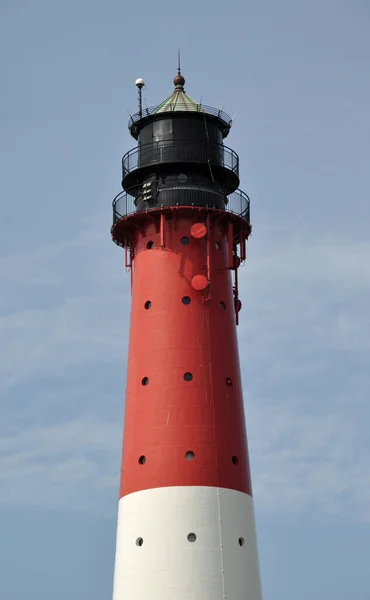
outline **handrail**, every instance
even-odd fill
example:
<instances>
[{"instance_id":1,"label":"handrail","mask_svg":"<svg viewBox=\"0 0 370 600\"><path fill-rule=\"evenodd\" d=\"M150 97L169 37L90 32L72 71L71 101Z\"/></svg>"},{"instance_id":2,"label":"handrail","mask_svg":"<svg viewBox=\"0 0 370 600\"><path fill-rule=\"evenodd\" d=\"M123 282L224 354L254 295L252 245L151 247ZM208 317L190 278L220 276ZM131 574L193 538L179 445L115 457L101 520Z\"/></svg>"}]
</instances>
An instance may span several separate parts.
<instances>
[{"instance_id":1,"label":"handrail","mask_svg":"<svg viewBox=\"0 0 370 600\"><path fill-rule=\"evenodd\" d=\"M144 208L141 212L136 205L136 198L126 191L122 191L113 199L113 224L130 215L137 213L144 212L148 210L157 210L160 208L170 208L170 206L164 205L157 205L152 207L152 209ZM246 193L238 189L225 198L225 207L221 210L235 214L243 218L250 224L250 199ZM182 192L184 201L183 206L191 205L207 208L219 208L219 206L214 206L210 205L210 196L204 196L204 201L199 201L199 196L196 204L186 204L186 186L182 186ZM204 187L199 186L199 191L206 192ZM193 183L190 188L193 189L196 187ZM212 186L208 190L212 192ZM175 189L179 189L179 184ZM168 186L169 191L172 186Z\"/></svg>"},{"instance_id":2,"label":"handrail","mask_svg":"<svg viewBox=\"0 0 370 600\"><path fill-rule=\"evenodd\" d=\"M140 120L156 114L160 115L169 112L184 112L188 113L191 112L207 114L219 118L225 125L227 129L231 129L232 121L231 117L223 111L206 105L198 104L191 105L183 103L174 102L173 105L166 104L165 110L161 110L162 104L143 109L143 110L136 113L130 117L128 125L129 129L132 129Z\"/></svg>"},{"instance_id":3,"label":"handrail","mask_svg":"<svg viewBox=\"0 0 370 600\"><path fill-rule=\"evenodd\" d=\"M233 172L238 176L239 172L239 158L235 151L225 145L209 142L200 142L192 140L170 140L168 141L156 141L151 143L140 145L128 151L122 158L122 164L123 178L132 171L140 168L161 163L184 162L198 162L223 167Z\"/></svg>"}]
</instances>

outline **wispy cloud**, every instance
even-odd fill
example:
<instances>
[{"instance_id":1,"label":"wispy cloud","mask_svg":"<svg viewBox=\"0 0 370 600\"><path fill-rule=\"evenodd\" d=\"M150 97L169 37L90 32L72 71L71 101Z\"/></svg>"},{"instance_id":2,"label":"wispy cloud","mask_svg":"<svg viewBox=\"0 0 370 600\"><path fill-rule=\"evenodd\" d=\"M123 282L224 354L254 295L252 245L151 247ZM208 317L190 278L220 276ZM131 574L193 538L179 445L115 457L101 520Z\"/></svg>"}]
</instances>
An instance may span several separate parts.
<instances>
[{"instance_id":1,"label":"wispy cloud","mask_svg":"<svg viewBox=\"0 0 370 600\"><path fill-rule=\"evenodd\" d=\"M301 408L298 402L287 403L277 401L274 407L270 401L267 405L251 402L248 413L253 423L251 437L254 490L257 502L257 509L262 512L288 514L292 513L321 511L331 515L338 514L346 518L370 522L370 475L368 469L370 454L367 444L361 438L361 422L355 412L351 415L343 414L339 410L328 411L328 414L311 414Z\"/></svg>"},{"instance_id":2,"label":"wispy cloud","mask_svg":"<svg viewBox=\"0 0 370 600\"><path fill-rule=\"evenodd\" d=\"M38 373L59 373L68 367L95 361L123 359L127 339L121 334L128 320L130 297L122 263L122 253L109 253L109 234L103 238L101 228L96 228L94 223L89 223L90 229L86 228L75 239L59 244L43 247L32 253L5 256L0 263L0 276L7 294L2 296L2 314L0 318L0 334L6 342L0 350L0 387L12 385Z\"/></svg>"},{"instance_id":3,"label":"wispy cloud","mask_svg":"<svg viewBox=\"0 0 370 600\"><path fill-rule=\"evenodd\" d=\"M30 426L0 440L0 479L2 490L0 501L1 504L40 506L51 509L63 508L73 510L106 511L102 507L107 500L113 489L118 490L120 442L120 426L111 422L99 420L89 415L83 415L76 419L45 427L40 425Z\"/></svg>"},{"instance_id":4,"label":"wispy cloud","mask_svg":"<svg viewBox=\"0 0 370 600\"><path fill-rule=\"evenodd\" d=\"M370 449L366 431L370 416L367 400L370 390L368 369L370 342L370 318L368 309L370 278L370 243L356 241L343 243L331 239L308 240L290 238L271 244L269 236L264 250L255 256L248 267L248 276L242 279L243 295L246 300L240 329L241 349L252 460L254 486L258 510L275 513L314 510L370 521L369 499L370 493L370 478L368 469Z\"/></svg>"}]
</instances>

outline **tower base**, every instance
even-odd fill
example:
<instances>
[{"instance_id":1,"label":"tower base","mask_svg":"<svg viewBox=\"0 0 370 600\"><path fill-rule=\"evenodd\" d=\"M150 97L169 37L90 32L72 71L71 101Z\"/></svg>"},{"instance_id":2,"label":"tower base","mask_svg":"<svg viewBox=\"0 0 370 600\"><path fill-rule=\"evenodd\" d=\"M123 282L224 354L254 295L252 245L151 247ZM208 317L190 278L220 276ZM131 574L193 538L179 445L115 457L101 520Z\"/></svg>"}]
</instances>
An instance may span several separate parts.
<instances>
[{"instance_id":1,"label":"tower base","mask_svg":"<svg viewBox=\"0 0 370 600\"><path fill-rule=\"evenodd\" d=\"M113 600L149 600L154 598L164 600L261 600L261 593L253 503L252 497L245 493L223 488L196 486L181 486L150 489L129 494L120 499L119 507L115 576Z\"/></svg>"}]
</instances>

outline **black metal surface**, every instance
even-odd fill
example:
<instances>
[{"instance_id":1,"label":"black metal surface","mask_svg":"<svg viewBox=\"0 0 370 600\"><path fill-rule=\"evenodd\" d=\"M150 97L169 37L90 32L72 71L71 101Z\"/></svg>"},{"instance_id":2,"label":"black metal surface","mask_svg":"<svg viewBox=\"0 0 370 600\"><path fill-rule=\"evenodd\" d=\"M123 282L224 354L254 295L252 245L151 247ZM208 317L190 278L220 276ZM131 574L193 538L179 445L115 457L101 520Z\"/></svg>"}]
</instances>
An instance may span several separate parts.
<instances>
[{"instance_id":1,"label":"black metal surface","mask_svg":"<svg viewBox=\"0 0 370 600\"><path fill-rule=\"evenodd\" d=\"M216 119L206 119L204 115L190 112L184 113L165 112L159 114L154 118L148 121L141 127L139 137L139 144L142 145L158 141L187 140L223 144L222 132Z\"/></svg>"},{"instance_id":2,"label":"black metal surface","mask_svg":"<svg viewBox=\"0 0 370 600\"><path fill-rule=\"evenodd\" d=\"M124 191L117 195L113 201L113 223L115 224L123 218L135 213L142 212L146 210L162 208L168 206L192 206L221 209L239 216L243 218L250 224L250 198L241 190L237 190L228 196L223 195L219 188L192 185L190 186L166 186L166 192L171 198L171 202L161 203L141 202L140 197L136 197ZM181 202L177 203L173 202L174 194L176 191L180 191Z\"/></svg>"},{"instance_id":3,"label":"black metal surface","mask_svg":"<svg viewBox=\"0 0 370 600\"><path fill-rule=\"evenodd\" d=\"M187 165L197 164L200 168L209 172L210 181L214 178L222 184L226 185L232 191L239 186L239 159L237 154L225 145L191 140L173 140L171 141L160 141L135 147L125 154L122 160L122 184L125 189L135 184L138 178L143 179L147 173L155 171L159 172L169 165L182 165L182 170L186 170ZM212 169L217 169L213 174Z\"/></svg>"}]
</instances>

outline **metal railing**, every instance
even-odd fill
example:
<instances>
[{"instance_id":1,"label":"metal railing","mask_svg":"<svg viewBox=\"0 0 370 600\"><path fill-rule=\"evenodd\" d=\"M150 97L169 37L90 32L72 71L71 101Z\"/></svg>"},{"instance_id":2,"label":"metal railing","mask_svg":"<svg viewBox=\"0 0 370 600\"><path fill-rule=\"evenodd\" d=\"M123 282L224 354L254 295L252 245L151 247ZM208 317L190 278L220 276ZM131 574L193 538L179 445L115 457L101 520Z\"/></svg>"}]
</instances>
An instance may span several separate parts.
<instances>
[{"instance_id":1,"label":"metal railing","mask_svg":"<svg viewBox=\"0 0 370 600\"><path fill-rule=\"evenodd\" d=\"M179 203L169 205L159 203L150 205L146 202L141 209L140 197L131 195L127 191L123 191L114 198L113 203L113 222L114 224L123 218L132 214L137 213L144 212L148 210L158 210L158 208L168 208L171 206L194 206L208 208L215 208L220 209L220 194L209 188L207 194L207 188L200 186L190 185L187 190L185 186L181 186L181 204ZM224 196L225 205L221 208L226 212L230 212L243 218L250 223L250 200L246 193L238 189L228 196ZM193 194L195 189L203 194L197 196L196 203L193 202L194 198ZM179 190L180 186L167 186L166 190ZM211 201L214 197L214 202Z\"/></svg>"},{"instance_id":2,"label":"metal railing","mask_svg":"<svg viewBox=\"0 0 370 600\"><path fill-rule=\"evenodd\" d=\"M232 124L232 120L229 115L221 110L206 105L198 104L193 105L174 102L171 104L166 104L162 111L161 109L162 105L155 106L144 109L140 112L135 113L129 120L128 126L131 131L133 128L133 133L136 133L136 125L140 120L156 114L161 114L171 112L182 112L187 113L192 112L206 114L219 118L224 124L225 130L229 130Z\"/></svg>"},{"instance_id":3,"label":"metal railing","mask_svg":"<svg viewBox=\"0 0 370 600\"><path fill-rule=\"evenodd\" d=\"M169 141L160 141L138 146L132 149L125 154L122 159L122 166L123 178L129 173L134 170L152 165L167 163L190 162L200 163L213 166L222 167L233 172L238 176L239 174L239 159L237 154L230 148L221 144L206 142L198 142L191 140L173 140Z\"/></svg>"}]
</instances>

